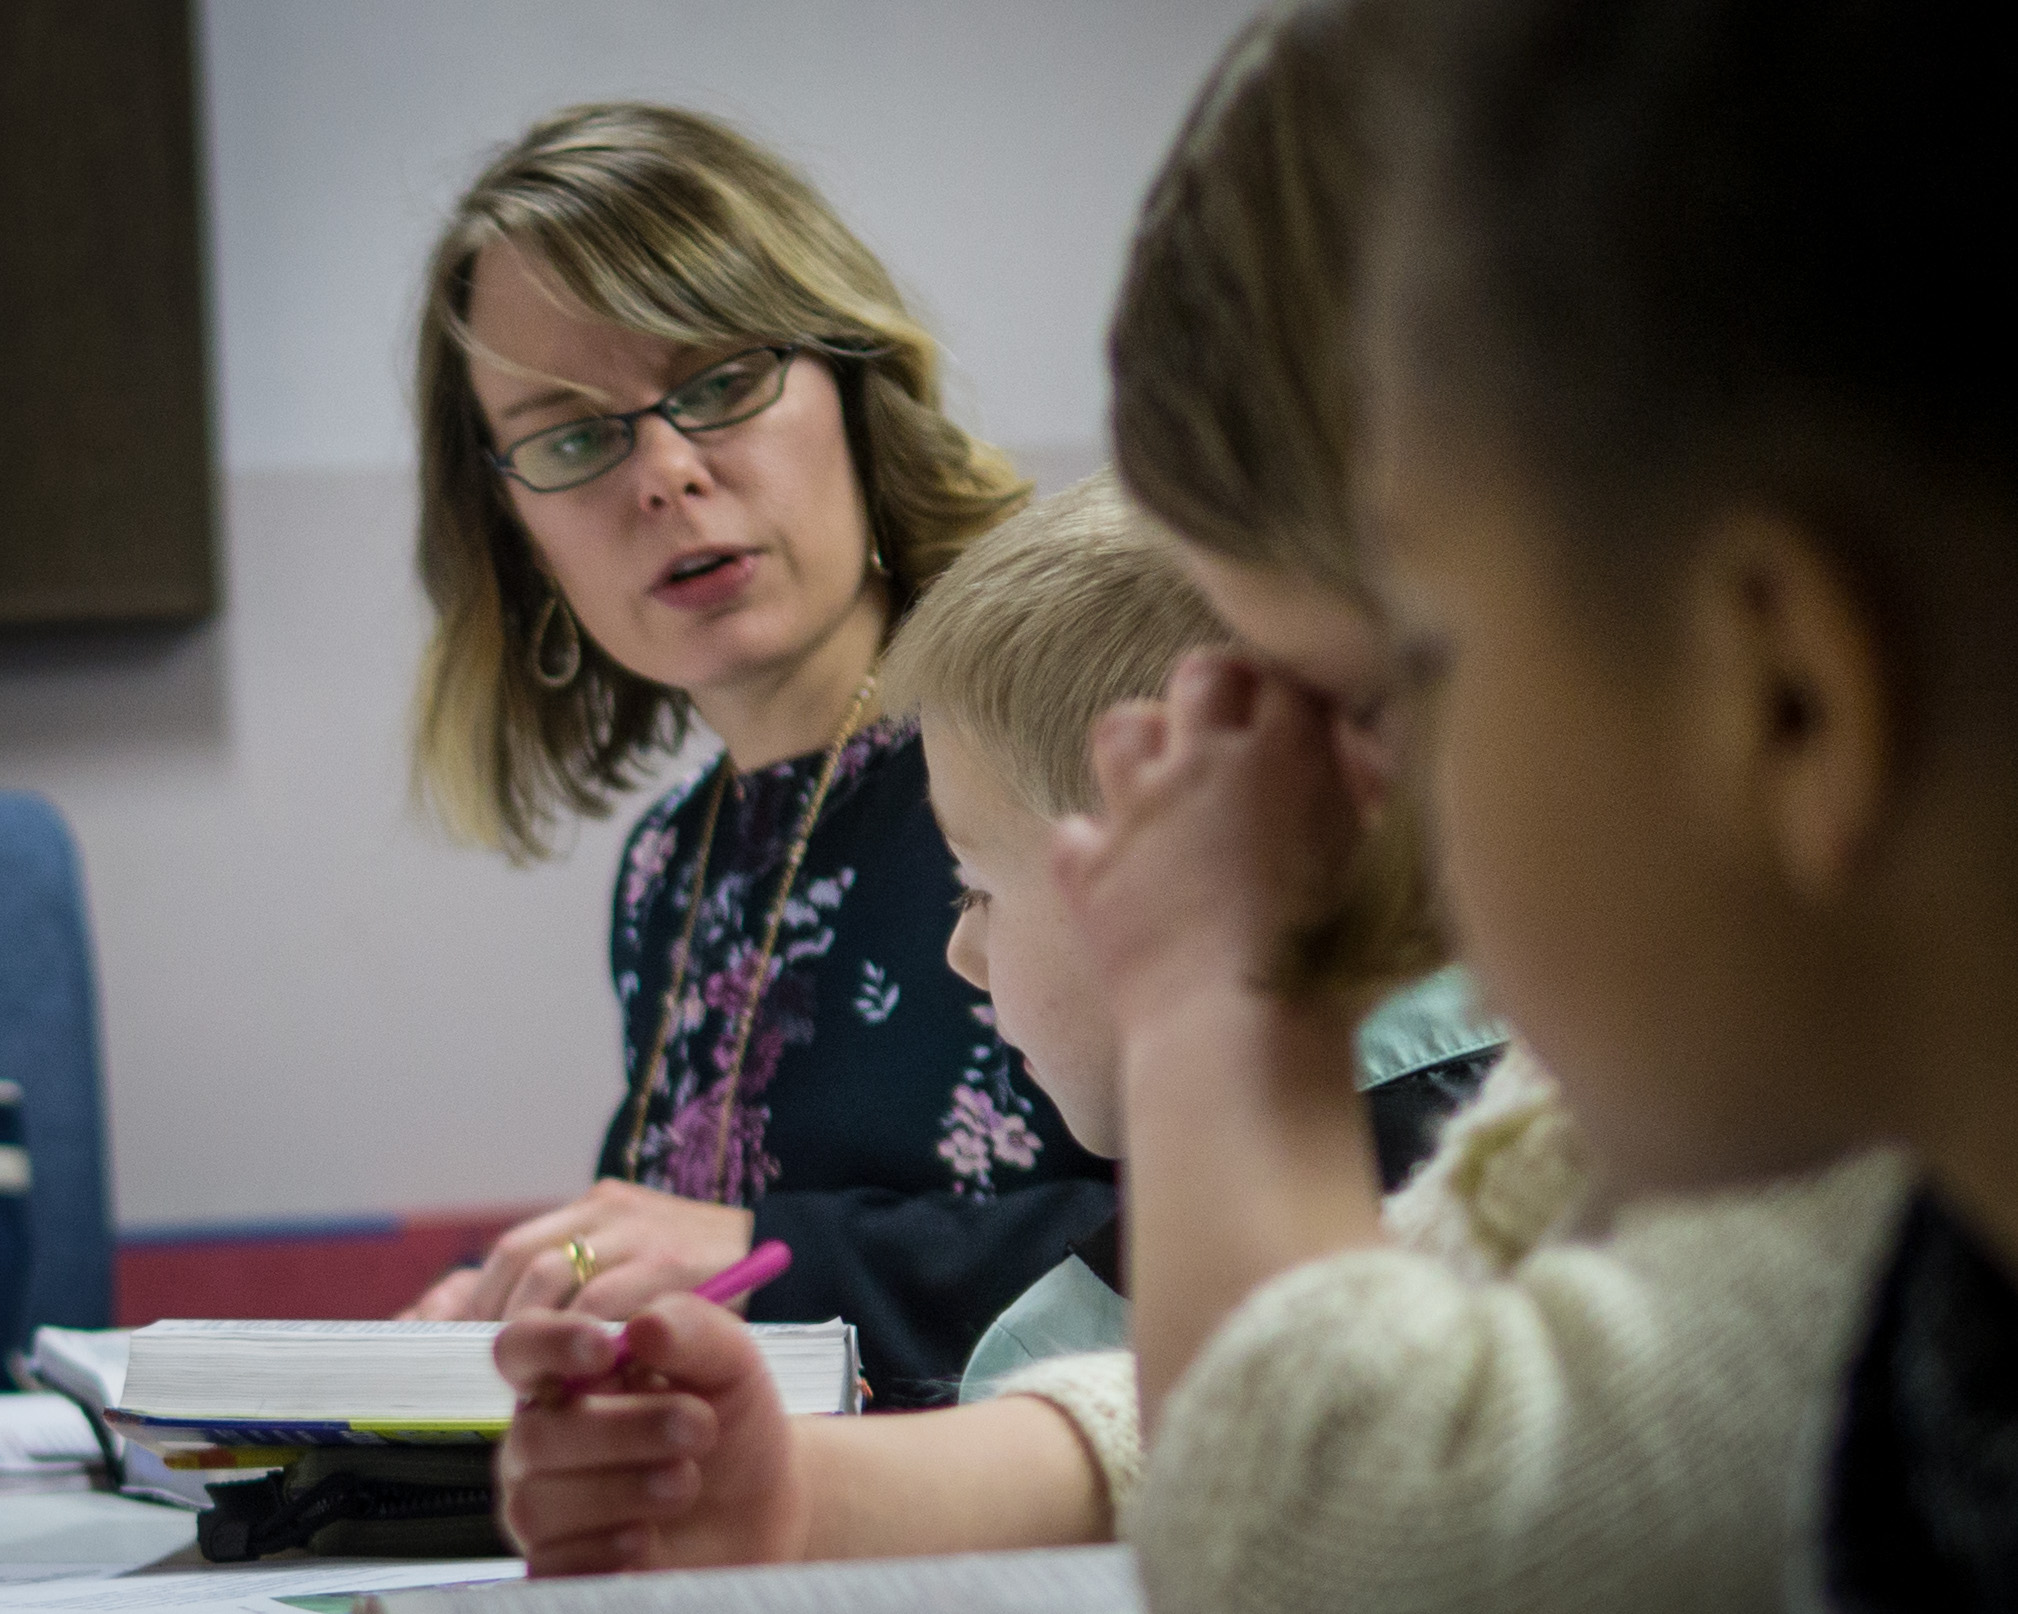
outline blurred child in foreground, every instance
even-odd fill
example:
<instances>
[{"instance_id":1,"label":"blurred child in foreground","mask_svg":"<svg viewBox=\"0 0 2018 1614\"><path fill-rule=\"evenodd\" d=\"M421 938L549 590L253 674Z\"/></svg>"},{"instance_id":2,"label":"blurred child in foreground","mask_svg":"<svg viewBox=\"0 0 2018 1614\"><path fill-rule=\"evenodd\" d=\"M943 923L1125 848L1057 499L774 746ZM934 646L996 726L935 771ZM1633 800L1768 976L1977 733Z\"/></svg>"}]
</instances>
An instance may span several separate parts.
<instances>
[{"instance_id":1,"label":"blurred child in foreground","mask_svg":"<svg viewBox=\"0 0 2018 1614\"><path fill-rule=\"evenodd\" d=\"M1060 870L1118 1020L1137 1348L1153 1450L1131 1528L1158 1609L1778 1608L1803 1525L1794 1486L1905 1202L1907 1167L1891 1152L1844 1155L1876 1128L1808 1125L1799 1106L1847 1034L1815 1017L1786 1036L1761 985L1805 973L1819 1005L1873 934L1826 913L1852 842L1776 840L1769 807L1806 814L1823 782L1797 766L1813 720L1842 721L1776 607L1805 597L1770 524L1734 527L1720 594L1663 598L1542 662L1533 635L1591 623L1527 544L1496 544L1503 524L1528 519L1526 465L1486 452L1519 442L1529 403L1586 397L1516 366L1479 439L1402 431L1439 415L1370 415L1365 321L1403 286L1428 308L1392 368L1505 355L1477 335L1496 315L1576 309L1536 331L1607 333L1602 277L1533 304L1512 251L1489 296L1463 274L1478 243L1527 219L1521 199L1438 234L1445 210L1386 193L1417 129L1462 128L1468 105L1411 117L1407 75L1440 58L1399 48L1439 34L1432 10L1370 0L1265 20L1238 42L1203 95L1148 203L1114 327L1116 457L1127 484L1184 539L1187 566L1248 653L1191 659L1163 704L1111 716L1095 745L1104 818L1066 828ZM1386 1242L1357 1097L1330 1077L1349 1002L1280 985L1280 937L1310 925L1310 854L1376 811L1384 786L1366 742L1386 717L1366 700L1370 574L1395 613L1408 705L1423 724L1440 872L1461 947L1564 1085L1598 1164L1591 1237L1502 1245L1504 1274L1482 1279ZM1650 523L1635 455L1615 446L1587 462L1617 471L1621 503L1569 504L1602 555L1615 509ZM1496 123L1462 157L1516 169L1530 135ZM1597 569L1628 592L1678 549L1648 548ZM1586 239L1559 219L1519 241L1544 266ZM1734 498L1663 507L1677 533ZM1418 229L1371 267L1363 254L1401 221ZM1609 42L1598 13L1539 4L1502 12L1576 15ZM1709 138L1722 124L1698 106L1687 128ZM1432 412L1449 398L1422 390L1402 402ZM1810 925L1849 952L1812 951Z\"/></svg>"},{"instance_id":2,"label":"blurred child in foreground","mask_svg":"<svg viewBox=\"0 0 2018 1614\"><path fill-rule=\"evenodd\" d=\"M2018 1083L2010 1069L2018 1016L2018 387L2014 387L2014 102L2002 16L1982 8L1789 0L1405 0L1368 16L1384 63L1369 115L1396 120L1366 283L1378 485L1393 601L1433 677L1445 863L1466 946L1626 1171L1671 1186L1743 1181L1808 1168L1879 1137L1909 1143L1931 1178L1894 1239L1837 1416L1817 1418L1795 1591L1847 1610L2018 1608ZM1526 754L1481 740L1514 727L1537 742Z\"/></svg>"}]
</instances>

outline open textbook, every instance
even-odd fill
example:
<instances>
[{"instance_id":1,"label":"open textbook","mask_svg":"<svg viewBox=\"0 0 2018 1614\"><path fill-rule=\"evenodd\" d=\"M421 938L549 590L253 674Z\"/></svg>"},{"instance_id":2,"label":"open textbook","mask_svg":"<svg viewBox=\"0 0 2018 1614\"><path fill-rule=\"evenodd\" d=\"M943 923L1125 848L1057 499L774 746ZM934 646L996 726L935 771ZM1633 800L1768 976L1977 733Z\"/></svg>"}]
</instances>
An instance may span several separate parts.
<instances>
[{"instance_id":1,"label":"open textbook","mask_svg":"<svg viewBox=\"0 0 2018 1614\"><path fill-rule=\"evenodd\" d=\"M102 1461L101 1448L87 1416L75 1402L61 1394L0 1394L0 1492L64 1488L89 1489L91 1467Z\"/></svg>"},{"instance_id":2,"label":"open textbook","mask_svg":"<svg viewBox=\"0 0 2018 1614\"><path fill-rule=\"evenodd\" d=\"M545 1580L482 1588L392 1592L359 1599L358 1614L943 1614L1139 1614L1144 1606L1131 1550L1123 1545Z\"/></svg>"},{"instance_id":3,"label":"open textbook","mask_svg":"<svg viewBox=\"0 0 2018 1614\"><path fill-rule=\"evenodd\" d=\"M143 1448L129 1446L106 1424L106 1411L120 1399L126 1375L130 1330L78 1330L46 1325L36 1329L26 1361L31 1376L70 1400L81 1412L103 1466L126 1494L195 1509L207 1505L206 1481L215 1476L203 1471L171 1472L157 1455Z\"/></svg>"},{"instance_id":4,"label":"open textbook","mask_svg":"<svg viewBox=\"0 0 2018 1614\"><path fill-rule=\"evenodd\" d=\"M492 1342L502 1325L483 1322L263 1321L177 1320L156 1323L131 1334L128 1370L107 1420L130 1439L161 1449L201 1445L284 1447L360 1443L495 1439L509 1426L515 1397L492 1362ZM754 1325L752 1332L789 1413L834 1413L859 1411L859 1365L854 1328L838 1322Z\"/></svg>"},{"instance_id":5,"label":"open textbook","mask_svg":"<svg viewBox=\"0 0 2018 1614\"><path fill-rule=\"evenodd\" d=\"M123 1389L128 1362L130 1330L83 1330L43 1325L35 1330L27 1363L35 1377L97 1412L117 1403Z\"/></svg>"}]
</instances>

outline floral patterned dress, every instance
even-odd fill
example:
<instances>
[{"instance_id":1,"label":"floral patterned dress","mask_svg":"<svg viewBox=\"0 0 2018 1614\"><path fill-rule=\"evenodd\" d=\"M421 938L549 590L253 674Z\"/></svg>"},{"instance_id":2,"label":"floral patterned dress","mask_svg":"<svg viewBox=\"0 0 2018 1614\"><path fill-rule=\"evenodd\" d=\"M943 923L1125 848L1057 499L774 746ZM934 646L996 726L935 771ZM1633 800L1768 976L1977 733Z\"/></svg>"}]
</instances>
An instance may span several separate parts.
<instances>
[{"instance_id":1,"label":"floral patterned dress","mask_svg":"<svg viewBox=\"0 0 2018 1614\"><path fill-rule=\"evenodd\" d=\"M721 804L684 986L667 1032L665 1073L645 1112L636 1180L675 1194L752 1207L757 1238L782 1237L795 1251L792 1271L751 1299L752 1320L806 1320L841 1315L860 1326L865 1370L880 1407L950 1400L968 1352L997 1312L1114 1212L1113 1166L1079 1148L995 1032L987 999L953 975L943 959L957 889L951 859L927 807L923 756L914 723L884 720L845 746L785 914L738 1082L729 1092L734 1037L789 846L824 757L815 753L733 777ZM631 1089L649 1072L715 774L712 770L658 802L631 833L613 902L612 968L625 1022L626 1069ZM621 1104L602 1150L601 1175L624 1175L634 1112Z\"/></svg>"}]
</instances>

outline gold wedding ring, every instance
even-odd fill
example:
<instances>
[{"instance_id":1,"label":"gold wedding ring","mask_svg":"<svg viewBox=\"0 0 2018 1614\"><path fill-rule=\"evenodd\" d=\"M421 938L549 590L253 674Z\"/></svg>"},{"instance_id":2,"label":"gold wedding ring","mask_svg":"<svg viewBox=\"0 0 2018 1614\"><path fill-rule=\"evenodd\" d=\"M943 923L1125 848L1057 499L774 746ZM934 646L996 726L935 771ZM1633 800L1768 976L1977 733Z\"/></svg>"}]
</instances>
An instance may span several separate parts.
<instances>
[{"instance_id":1,"label":"gold wedding ring","mask_svg":"<svg viewBox=\"0 0 2018 1614\"><path fill-rule=\"evenodd\" d=\"M593 1250L586 1240L572 1237L563 1248L574 1274L577 1289L584 1287L595 1277L599 1269L599 1264Z\"/></svg>"}]
</instances>

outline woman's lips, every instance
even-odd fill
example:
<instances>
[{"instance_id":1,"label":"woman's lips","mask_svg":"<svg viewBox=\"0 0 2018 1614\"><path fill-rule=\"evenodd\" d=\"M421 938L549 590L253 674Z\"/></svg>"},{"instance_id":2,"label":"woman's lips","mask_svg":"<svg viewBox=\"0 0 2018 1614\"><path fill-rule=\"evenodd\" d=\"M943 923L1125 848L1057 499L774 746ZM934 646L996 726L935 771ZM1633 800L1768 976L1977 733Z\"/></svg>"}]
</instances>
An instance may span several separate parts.
<instances>
[{"instance_id":1,"label":"woman's lips","mask_svg":"<svg viewBox=\"0 0 2018 1614\"><path fill-rule=\"evenodd\" d=\"M704 610L727 604L746 587L754 571L758 556L749 552L733 553L725 552L719 555L683 557L676 570L672 568L651 591L653 598L675 609Z\"/></svg>"}]
</instances>

